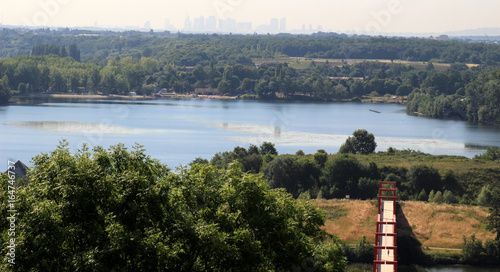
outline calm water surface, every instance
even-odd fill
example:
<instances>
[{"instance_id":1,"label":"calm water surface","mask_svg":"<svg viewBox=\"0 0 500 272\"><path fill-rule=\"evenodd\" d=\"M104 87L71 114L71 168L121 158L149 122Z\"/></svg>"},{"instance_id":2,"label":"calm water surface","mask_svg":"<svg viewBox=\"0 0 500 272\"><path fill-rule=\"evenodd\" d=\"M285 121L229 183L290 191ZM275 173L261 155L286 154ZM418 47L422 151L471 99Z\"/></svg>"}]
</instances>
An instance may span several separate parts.
<instances>
[{"instance_id":1,"label":"calm water surface","mask_svg":"<svg viewBox=\"0 0 500 272\"><path fill-rule=\"evenodd\" d=\"M402 105L339 103L271 103L251 101L231 101L200 99L181 100L129 101L103 100L83 100L77 103L43 103L35 105L0 107L0 161L15 160L19 159L28 164L31 158L39 153L52 151L61 139L67 139L73 152L85 142L92 146L100 145L106 147L120 142L131 148L136 142L144 145L148 154L173 167L188 163L197 157L210 158L217 152L231 150L236 146L248 147L250 143L259 145L263 141L275 142L279 153L294 153L300 149L307 153L313 153L318 149L324 149L331 154L337 152L340 146L354 130L363 128L374 134L378 144L377 151L386 150L389 146L419 150L434 154L450 154L471 157L484 151L477 148L467 148L465 145L500 146L500 127L487 125L477 125L455 120L438 120L406 115Z\"/></svg>"}]
</instances>

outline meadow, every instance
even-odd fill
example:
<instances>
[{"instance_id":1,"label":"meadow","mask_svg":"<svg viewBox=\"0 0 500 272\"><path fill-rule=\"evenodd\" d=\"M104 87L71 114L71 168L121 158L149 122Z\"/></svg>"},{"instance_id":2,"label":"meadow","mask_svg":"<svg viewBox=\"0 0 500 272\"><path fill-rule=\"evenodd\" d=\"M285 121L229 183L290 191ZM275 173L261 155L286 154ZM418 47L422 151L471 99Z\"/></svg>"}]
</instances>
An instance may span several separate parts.
<instances>
[{"instance_id":1,"label":"meadow","mask_svg":"<svg viewBox=\"0 0 500 272\"><path fill-rule=\"evenodd\" d=\"M485 207L462 205L439 204L415 201L398 202L401 208L397 210L398 230L398 235L414 235L422 244L423 249L445 251L455 251L462 248L464 236L469 237L474 234L477 239L484 241L495 237L493 233L486 230L488 211ZM320 199L312 201L316 206L326 210L326 222L324 228L328 233L338 235L346 244L357 244L365 236L368 242L374 244L376 220L377 216L377 201L371 200L366 201L356 200L329 200Z\"/></svg>"}]
</instances>

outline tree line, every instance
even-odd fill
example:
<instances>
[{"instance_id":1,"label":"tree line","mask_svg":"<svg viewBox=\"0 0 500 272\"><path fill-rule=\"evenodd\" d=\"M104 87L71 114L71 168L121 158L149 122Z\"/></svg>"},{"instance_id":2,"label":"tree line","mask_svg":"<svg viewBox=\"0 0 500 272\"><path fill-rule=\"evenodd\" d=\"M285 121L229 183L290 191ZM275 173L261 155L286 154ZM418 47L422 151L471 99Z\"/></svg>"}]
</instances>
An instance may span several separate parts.
<instances>
[{"instance_id":1,"label":"tree line","mask_svg":"<svg viewBox=\"0 0 500 272\"><path fill-rule=\"evenodd\" d=\"M353 36L331 33L318 33L314 35L217 35L169 33L143 33L134 31L120 32L103 31L99 32L76 30L53 31L49 29L27 30L4 29L0 38L0 58L13 57L21 54L28 55L34 46L41 44L52 44L68 47L72 44L78 44L82 52L82 60L102 65L106 58L116 56L152 57L160 61L168 59L173 64L180 66L194 66L199 63L203 65L221 61L231 65L244 62L250 58L263 57L271 57L277 54L295 57L346 59L396 59L416 61L458 63L470 63L492 65L500 63L500 48L493 44L471 43L456 41L442 41L420 38L395 38L360 36Z\"/></svg>"},{"instance_id":2,"label":"tree line","mask_svg":"<svg viewBox=\"0 0 500 272\"><path fill-rule=\"evenodd\" d=\"M59 46L52 44L39 44L32 48L31 55L34 56L49 55L54 54L52 55L57 55L63 58L68 56L79 62L81 59L80 54L80 50L78 50L76 45L74 44L70 45L69 50L69 52L64 45L60 46Z\"/></svg>"},{"instance_id":3,"label":"tree line","mask_svg":"<svg viewBox=\"0 0 500 272\"><path fill-rule=\"evenodd\" d=\"M500 71L492 71L490 72L484 72L471 78L467 81L455 80L442 73L435 73L431 80L437 81L433 85L423 84L420 89L414 91L408 96L407 112L411 114L416 113L420 113L431 117L444 118L457 117L475 122L482 122L500 124L500 113L499 109L500 101ZM439 84L443 87L436 88Z\"/></svg>"}]
</instances>

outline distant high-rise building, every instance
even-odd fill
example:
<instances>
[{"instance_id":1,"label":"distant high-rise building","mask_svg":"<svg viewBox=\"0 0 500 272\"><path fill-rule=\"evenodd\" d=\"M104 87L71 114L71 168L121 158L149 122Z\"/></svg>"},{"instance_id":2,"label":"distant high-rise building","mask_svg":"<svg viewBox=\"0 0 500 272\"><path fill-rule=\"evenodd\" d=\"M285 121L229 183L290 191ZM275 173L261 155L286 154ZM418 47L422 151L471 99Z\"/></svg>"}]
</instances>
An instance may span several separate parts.
<instances>
[{"instance_id":1,"label":"distant high-rise building","mask_svg":"<svg viewBox=\"0 0 500 272\"><path fill-rule=\"evenodd\" d=\"M284 17L280 19L279 30L279 31L283 33L286 32L286 17Z\"/></svg>"},{"instance_id":2,"label":"distant high-rise building","mask_svg":"<svg viewBox=\"0 0 500 272\"><path fill-rule=\"evenodd\" d=\"M192 29L192 24L189 16L188 14L184 22L184 31L191 31Z\"/></svg>"},{"instance_id":3,"label":"distant high-rise building","mask_svg":"<svg viewBox=\"0 0 500 272\"><path fill-rule=\"evenodd\" d=\"M227 32L236 32L236 20L234 19L229 18L227 19L226 20L225 25L227 28Z\"/></svg>"},{"instance_id":4,"label":"distant high-rise building","mask_svg":"<svg viewBox=\"0 0 500 272\"><path fill-rule=\"evenodd\" d=\"M219 31L223 32L224 30L224 19L219 19L218 22L218 27Z\"/></svg>"},{"instance_id":5,"label":"distant high-rise building","mask_svg":"<svg viewBox=\"0 0 500 272\"><path fill-rule=\"evenodd\" d=\"M217 27L217 21L215 16L210 16L206 21L206 26L205 24L206 31L212 32L216 31Z\"/></svg>"},{"instance_id":6,"label":"distant high-rise building","mask_svg":"<svg viewBox=\"0 0 500 272\"><path fill-rule=\"evenodd\" d=\"M164 21L164 24L165 30L171 31L176 29L175 28L171 23L170 25L170 19L166 18Z\"/></svg>"},{"instance_id":7,"label":"distant high-rise building","mask_svg":"<svg viewBox=\"0 0 500 272\"><path fill-rule=\"evenodd\" d=\"M193 28L192 26L193 31L200 32L204 32L205 30L205 20L204 16L202 16L198 18L195 18L193 24Z\"/></svg>"},{"instance_id":8,"label":"distant high-rise building","mask_svg":"<svg viewBox=\"0 0 500 272\"><path fill-rule=\"evenodd\" d=\"M219 19L219 31L223 32L224 33L232 33L237 31L237 27L236 20L234 19L229 18L225 19Z\"/></svg>"},{"instance_id":9,"label":"distant high-rise building","mask_svg":"<svg viewBox=\"0 0 500 272\"><path fill-rule=\"evenodd\" d=\"M241 33L251 33L252 27L252 23L250 22L237 22L236 29L237 27L236 32Z\"/></svg>"},{"instance_id":10,"label":"distant high-rise building","mask_svg":"<svg viewBox=\"0 0 500 272\"><path fill-rule=\"evenodd\" d=\"M272 18L270 21L270 27L269 29L271 33L277 33L279 29L279 22L278 18Z\"/></svg>"},{"instance_id":11,"label":"distant high-rise building","mask_svg":"<svg viewBox=\"0 0 500 272\"><path fill-rule=\"evenodd\" d=\"M151 28L151 22L150 21L146 21L144 24L144 27L146 30L150 30Z\"/></svg>"},{"instance_id":12,"label":"distant high-rise building","mask_svg":"<svg viewBox=\"0 0 500 272\"><path fill-rule=\"evenodd\" d=\"M318 31L322 31L323 30L323 26L322 25L318 25L317 29Z\"/></svg>"}]
</instances>

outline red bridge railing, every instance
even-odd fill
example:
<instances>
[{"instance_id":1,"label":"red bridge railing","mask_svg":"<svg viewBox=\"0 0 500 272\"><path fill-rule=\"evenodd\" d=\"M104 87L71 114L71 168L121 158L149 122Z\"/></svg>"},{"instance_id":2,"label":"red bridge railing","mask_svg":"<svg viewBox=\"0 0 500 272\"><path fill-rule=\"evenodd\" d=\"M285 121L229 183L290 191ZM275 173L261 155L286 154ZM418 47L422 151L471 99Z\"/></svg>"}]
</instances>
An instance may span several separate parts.
<instances>
[{"instance_id":1,"label":"red bridge railing","mask_svg":"<svg viewBox=\"0 0 500 272\"><path fill-rule=\"evenodd\" d=\"M376 237L375 242L375 250L373 266L373 272L397 272L397 233L396 210L396 182L380 182L378 202L378 209L377 228L375 234Z\"/></svg>"}]
</instances>

